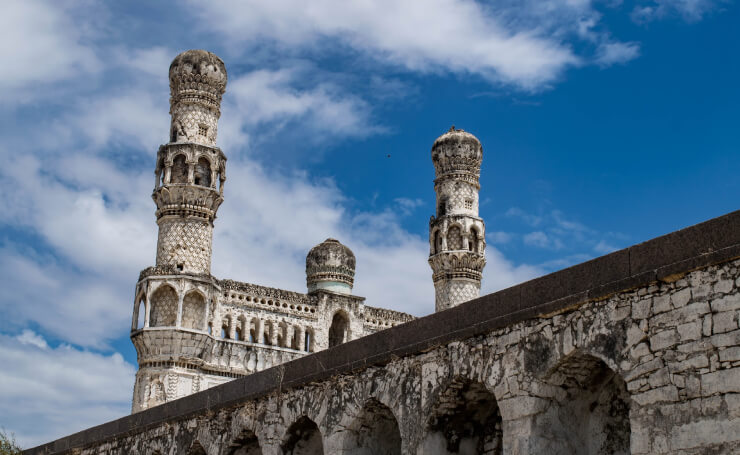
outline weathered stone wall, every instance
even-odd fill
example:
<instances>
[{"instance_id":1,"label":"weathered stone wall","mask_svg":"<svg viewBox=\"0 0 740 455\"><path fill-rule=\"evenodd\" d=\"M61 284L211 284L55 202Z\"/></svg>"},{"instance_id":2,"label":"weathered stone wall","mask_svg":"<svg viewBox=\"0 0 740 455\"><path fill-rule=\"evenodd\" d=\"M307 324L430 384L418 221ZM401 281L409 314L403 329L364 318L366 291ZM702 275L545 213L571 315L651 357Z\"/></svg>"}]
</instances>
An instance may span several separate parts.
<instances>
[{"instance_id":1,"label":"weathered stone wall","mask_svg":"<svg viewBox=\"0 0 740 455\"><path fill-rule=\"evenodd\" d=\"M449 453L522 454L733 454L740 450L740 211L729 215L461 305L214 388L28 451L32 453L107 453L226 453L306 453L361 454L371 447L378 453L445 454Z\"/></svg>"}]
</instances>

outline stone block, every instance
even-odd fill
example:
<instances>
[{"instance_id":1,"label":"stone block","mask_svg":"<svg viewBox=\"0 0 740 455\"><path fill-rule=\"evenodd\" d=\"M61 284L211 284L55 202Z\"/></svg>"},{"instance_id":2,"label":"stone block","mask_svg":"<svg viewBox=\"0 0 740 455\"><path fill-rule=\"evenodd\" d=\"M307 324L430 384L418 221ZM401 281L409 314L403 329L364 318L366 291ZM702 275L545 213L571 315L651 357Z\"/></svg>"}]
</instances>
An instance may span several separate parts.
<instances>
[{"instance_id":1,"label":"stone block","mask_svg":"<svg viewBox=\"0 0 740 455\"><path fill-rule=\"evenodd\" d=\"M728 362L740 361L740 346L734 346L736 347L731 347L719 351L719 360L723 362Z\"/></svg>"},{"instance_id":2,"label":"stone block","mask_svg":"<svg viewBox=\"0 0 740 455\"><path fill-rule=\"evenodd\" d=\"M653 352L665 349L673 346L678 343L679 339L678 334L675 329L670 329L658 333L650 337L650 347Z\"/></svg>"},{"instance_id":3,"label":"stone block","mask_svg":"<svg viewBox=\"0 0 740 455\"><path fill-rule=\"evenodd\" d=\"M655 358L650 361L646 363L637 366L632 370L628 372L625 376L625 381L631 381L644 375L652 372L660 368L663 368L664 366L663 360L659 358Z\"/></svg>"},{"instance_id":4,"label":"stone block","mask_svg":"<svg viewBox=\"0 0 740 455\"><path fill-rule=\"evenodd\" d=\"M702 392L704 396L709 396L718 393L726 393L731 392L736 393L740 393L740 368L733 368L731 369L720 370L713 372L707 373L701 376L701 380Z\"/></svg>"},{"instance_id":5,"label":"stone block","mask_svg":"<svg viewBox=\"0 0 740 455\"><path fill-rule=\"evenodd\" d=\"M712 300L710 304L712 311L716 313L719 312L736 310L740 309L740 294L731 295L725 296L719 299Z\"/></svg>"},{"instance_id":6,"label":"stone block","mask_svg":"<svg viewBox=\"0 0 740 455\"><path fill-rule=\"evenodd\" d=\"M679 325L677 328L678 333L681 341L686 341L697 340L701 338L702 334L702 320L695 321Z\"/></svg>"},{"instance_id":7,"label":"stone block","mask_svg":"<svg viewBox=\"0 0 740 455\"><path fill-rule=\"evenodd\" d=\"M715 293L724 293L722 294L728 293L732 290L733 286L733 280L729 279L720 280L714 284L713 289Z\"/></svg>"},{"instance_id":8,"label":"stone block","mask_svg":"<svg viewBox=\"0 0 740 455\"><path fill-rule=\"evenodd\" d=\"M729 332L738 329L737 315L735 311L727 311L725 312L717 313L713 315L713 332L714 334Z\"/></svg>"},{"instance_id":9,"label":"stone block","mask_svg":"<svg viewBox=\"0 0 740 455\"><path fill-rule=\"evenodd\" d=\"M716 347L720 347L735 346L740 345L740 329L735 331L721 334L717 335L713 335L710 339L712 344Z\"/></svg>"},{"instance_id":10,"label":"stone block","mask_svg":"<svg viewBox=\"0 0 740 455\"><path fill-rule=\"evenodd\" d=\"M686 288L671 294L671 300L674 308L679 308L685 306L691 299L691 292L690 288Z\"/></svg>"},{"instance_id":11,"label":"stone block","mask_svg":"<svg viewBox=\"0 0 740 455\"><path fill-rule=\"evenodd\" d=\"M659 402L675 402L679 400L677 387L673 385L668 385L650 390L639 394L633 395L633 399L639 404L643 406Z\"/></svg>"},{"instance_id":12,"label":"stone block","mask_svg":"<svg viewBox=\"0 0 740 455\"><path fill-rule=\"evenodd\" d=\"M683 361L672 363L668 363L667 366L670 371L675 373L690 370L694 370L700 368L705 368L709 366L709 361L706 355L697 355L687 359Z\"/></svg>"},{"instance_id":13,"label":"stone block","mask_svg":"<svg viewBox=\"0 0 740 455\"><path fill-rule=\"evenodd\" d=\"M670 302L670 297L669 293L664 295L653 297L653 313L660 313L668 311L672 309Z\"/></svg>"},{"instance_id":14,"label":"stone block","mask_svg":"<svg viewBox=\"0 0 740 455\"><path fill-rule=\"evenodd\" d=\"M645 319L651 315L651 299L643 299L633 303L632 308L632 319Z\"/></svg>"},{"instance_id":15,"label":"stone block","mask_svg":"<svg viewBox=\"0 0 740 455\"><path fill-rule=\"evenodd\" d=\"M726 420L709 418L674 427L671 431L670 438L670 445L673 450L700 448L713 445L726 443L734 441L740 441L740 419Z\"/></svg>"}]
</instances>

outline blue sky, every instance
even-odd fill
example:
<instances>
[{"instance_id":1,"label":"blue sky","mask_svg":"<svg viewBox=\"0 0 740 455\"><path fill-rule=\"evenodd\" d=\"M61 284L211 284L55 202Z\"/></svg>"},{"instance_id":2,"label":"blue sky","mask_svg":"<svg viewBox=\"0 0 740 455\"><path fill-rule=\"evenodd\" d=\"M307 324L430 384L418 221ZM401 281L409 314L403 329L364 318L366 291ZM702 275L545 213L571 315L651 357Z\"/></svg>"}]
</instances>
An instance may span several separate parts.
<instances>
[{"instance_id":1,"label":"blue sky","mask_svg":"<svg viewBox=\"0 0 740 455\"><path fill-rule=\"evenodd\" d=\"M472 0L341 2L327 1L121 2L10 0L0 18L5 72L0 84L4 97L0 112L0 265L3 292L0 296L0 423L28 447L129 413L136 357L128 337L137 272L155 262L156 230L151 192L156 149L166 140L169 125L167 69L174 56L188 48L204 48L221 55L230 73L217 140L228 157L226 196L215 228L213 272L215 276L304 291L304 258L311 246L332 235L352 248L358 259L355 293L368 297L367 303L422 315L433 312L433 290L427 258L428 220L434 209L430 146L451 124L476 134L484 146L480 213L487 225L488 259L482 290L490 292L737 209L739 196L740 40L740 9L735 2L715 0L600 1L568 0L476 2Z\"/></svg>"}]
</instances>

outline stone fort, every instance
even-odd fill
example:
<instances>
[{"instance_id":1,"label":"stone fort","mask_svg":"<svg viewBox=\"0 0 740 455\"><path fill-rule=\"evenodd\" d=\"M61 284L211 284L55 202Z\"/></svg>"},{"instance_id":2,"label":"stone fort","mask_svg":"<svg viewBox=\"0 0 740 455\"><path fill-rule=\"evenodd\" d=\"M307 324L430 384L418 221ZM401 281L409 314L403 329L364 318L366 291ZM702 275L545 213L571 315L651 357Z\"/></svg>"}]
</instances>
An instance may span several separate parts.
<instances>
[{"instance_id":1,"label":"stone fort","mask_svg":"<svg viewBox=\"0 0 740 455\"><path fill-rule=\"evenodd\" d=\"M130 415L26 451L30 454L207 454L211 455L302 454L740 454L740 212L735 212L483 297L478 297L485 260L485 225L477 213L482 144L471 134L453 127L433 142L431 155L435 171L436 214L429 221L430 263L435 291L435 313L422 318L365 304L365 299L352 294L357 259L349 248L331 237L309 251L306 258L306 294L213 277L210 273L212 236L216 214L224 198L226 156L216 145L217 125L228 73L222 60L210 52L192 49L177 56L170 67L170 141L158 150L153 194L159 230L155 266L143 270L136 285L131 334L139 359Z\"/></svg>"}]
</instances>

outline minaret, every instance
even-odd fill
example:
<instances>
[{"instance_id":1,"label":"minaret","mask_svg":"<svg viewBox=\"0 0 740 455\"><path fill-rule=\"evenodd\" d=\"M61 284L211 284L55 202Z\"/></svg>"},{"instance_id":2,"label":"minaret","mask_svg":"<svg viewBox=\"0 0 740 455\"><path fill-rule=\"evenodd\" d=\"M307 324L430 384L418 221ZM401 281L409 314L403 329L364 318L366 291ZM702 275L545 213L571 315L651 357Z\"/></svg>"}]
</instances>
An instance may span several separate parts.
<instances>
[{"instance_id":1,"label":"minaret","mask_svg":"<svg viewBox=\"0 0 740 455\"><path fill-rule=\"evenodd\" d=\"M157 206L156 216L159 229L156 263L160 267L171 267L181 272L199 274L210 274L213 224L218 209L223 200L223 185L225 178L225 155L215 146L217 134L217 123L220 116L220 105L227 79L225 65L218 56L203 50L189 50L178 55L169 68L171 129L169 143L161 146L158 152L156 170L156 181L153 198Z\"/></svg>"},{"instance_id":2,"label":"minaret","mask_svg":"<svg viewBox=\"0 0 740 455\"><path fill-rule=\"evenodd\" d=\"M171 125L169 142L159 147L155 169L156 179L152 196L157 208L155 214L159 229L155 267L150 267L141 272L135 293L134 312L130 337L137 351L138 368L131 411L136 412L196 392L216 383L214 379L201 383L202 375L198 371L214 342L210 320L216 311L220 289L215 279L210 275L213 227L217 211L222 202L226 158L216 144L220 105L227 81L225 65L218 56L203 50L189 50L177 56L169 68Z\"/></svg>"},{"instance_id":3,"label":"minaret","mask_svg":"<svg viewBox=\"0 0 740 455\"><path fill-rule=\"evenodd\" d=\"M479 296L482 273L485 263L485 226L483 221L478 215L480 186L479 181L482 152L481 144L475 136L453 126L449 131L437 138L432 147L432 160L435 167L435 184L437 215L430 218L430 252L429 263L432 267L435 290L435 311L442 311Z\"/></svg>"}]
</instances>

